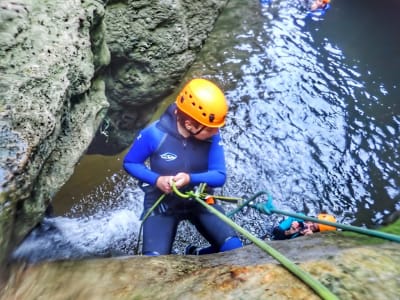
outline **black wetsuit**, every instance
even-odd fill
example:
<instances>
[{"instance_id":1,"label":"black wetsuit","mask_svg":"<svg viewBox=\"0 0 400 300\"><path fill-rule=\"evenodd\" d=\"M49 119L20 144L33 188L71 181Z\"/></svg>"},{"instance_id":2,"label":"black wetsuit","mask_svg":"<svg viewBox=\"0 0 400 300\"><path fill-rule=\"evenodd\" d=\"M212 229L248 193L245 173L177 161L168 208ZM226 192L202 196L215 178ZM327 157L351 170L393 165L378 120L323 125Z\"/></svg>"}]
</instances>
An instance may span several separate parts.
<instances>
[{"instance_id":1,"label":"black wetsuit","mask_svg":"<svg viewBox=\"0 0 400 300\"><path fill-rule=\"evenodd\" d=\"M185 188L192 190L199 184L204 182L210 187L222 186L226 178L226 171L224 154L219 133L208 140L202 141L192 137L185 138L178 133L175 111L176 105L171 105L158 121L141 131L124 160L124 168L128 173L142 181L142 187L145 193L144 206L144 213L148 211L163 193L155 186L158 176L174 175L181 171L190 174L190 185ZM166 196L149 217L145 220L143 230L143 254L170 254L179 222L183 220L189 220L208 241L216 252L220 251L226 240L236 235L234 230L194 200L182 199L172 193ZM223 209L218 205L213 206L223 213ZM149 159L150 165L148 168L144 162Z\"/></svg>"}]
</instances>

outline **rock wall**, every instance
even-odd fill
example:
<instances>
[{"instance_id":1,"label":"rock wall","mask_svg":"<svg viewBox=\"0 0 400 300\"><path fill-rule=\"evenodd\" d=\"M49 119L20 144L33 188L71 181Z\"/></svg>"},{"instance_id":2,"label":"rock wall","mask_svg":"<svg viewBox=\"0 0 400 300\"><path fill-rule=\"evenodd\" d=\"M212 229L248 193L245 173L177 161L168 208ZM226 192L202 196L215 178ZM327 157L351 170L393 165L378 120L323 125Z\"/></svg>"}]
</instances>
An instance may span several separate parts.
<instances>
[{"instance_id":1,"label":"rock wall","mask_svg":"<svg viewBox=\"0 0 400 300\"><path fill-rule=\"evenodd\" d=\"M116 136L125 137L117 130L124 129L132 135L132 129L147 118L140 118L135 111L138 106L147 105L152 107L172 90L194 58L211 29L222 7L226 4L227 0L187 1L143 1L125 0L121 1L77 0L0 0L0 188L0 270L4 267L9 253L42 218L53 196L72 174L74 167L88 148L109 107L111 124Z\"/></svg>"},{"instance_id":2,"label":"rock wall","mask_svg":"<svg viewBox=\"0 0 400 300\"><path fill-rule=\"evenodd\" d=\"M105 95L105 85L103 80L95 75L95 71L109 63L109 53L104 44L91 45L91 32L103 27L104 6L95 1L56 1L16 0L14 1L2 1L0 5L1 30L0 35L0 66L2 73L0 92L1 136L2 143L0 156L1 166L0 238L1 242L0 255L0 263L4 262L9 252L41 218L47 206L58 189L72 173L74 166L87 147L104 115L108 106Z\"/></svg>"},{"instance_id":3,"label":"rock wall","mask_svg":"<svg viewBox=\"0 0 400 300\"><path fill-rule=\"evenodd\" d=\"M107 44L110 50L112 58L110 65L107 69L106 84L106 92L111 105L106 118L107 137L98 133L90 151L96 153L117 153L130 145L136 131L148 122L155 108L154 103L158 103L173 91L184 73L195 59L198 52L206 39L222 9L228 1L217 0L197 1L186 0L176 1L113 1L107 5L105 19L107 25L106 36Z\"/></svg>"}]
</instances>

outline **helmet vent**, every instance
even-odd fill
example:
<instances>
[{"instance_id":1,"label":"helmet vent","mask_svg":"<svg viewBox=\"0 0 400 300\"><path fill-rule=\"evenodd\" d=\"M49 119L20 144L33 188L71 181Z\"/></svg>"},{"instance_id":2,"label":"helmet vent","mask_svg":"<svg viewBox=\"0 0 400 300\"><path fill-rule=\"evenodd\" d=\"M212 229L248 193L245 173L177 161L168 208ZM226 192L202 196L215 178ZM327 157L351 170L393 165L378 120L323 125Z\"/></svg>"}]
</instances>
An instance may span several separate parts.
<instances>
[{"instance_id":1,"label":"helmet vent","mask_svg":"<svg viewBox=\"0 0 400 300\"><path fill-rule=\"evenodd\" d=\"M182 104L184 101L184 96L181 96L180 101Z\"/></svg>"},{"instance_id":2,"label":"helmet vent","mask_svg":"<svg viewBox=\"0 0 400 300\"><path fill-rule=\"evenodd\" d=\"M210 114L209 116L209 120L212 124L215 119L215 115L214 114Z\"/></svg>"}]
</instances>

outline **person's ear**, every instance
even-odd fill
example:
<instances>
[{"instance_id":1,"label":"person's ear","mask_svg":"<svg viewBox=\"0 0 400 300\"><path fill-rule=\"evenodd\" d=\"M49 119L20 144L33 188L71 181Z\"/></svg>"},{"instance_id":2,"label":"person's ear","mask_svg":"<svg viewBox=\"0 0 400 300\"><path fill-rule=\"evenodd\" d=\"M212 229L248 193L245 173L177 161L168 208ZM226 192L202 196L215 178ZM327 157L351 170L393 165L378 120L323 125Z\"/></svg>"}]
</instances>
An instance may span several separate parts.
<instances>
[{"instance_id":1,"label":"person's ear","mask_svg":"<svg viewBox=\"0 0 400 300\"><path fill-rule=\"evenodd\" d=\"M185 127L189 130L191 130L193 126L191 122L189 121L191 120L185 120L184 125L185 123Z\"/></svg>"}]
</instances>

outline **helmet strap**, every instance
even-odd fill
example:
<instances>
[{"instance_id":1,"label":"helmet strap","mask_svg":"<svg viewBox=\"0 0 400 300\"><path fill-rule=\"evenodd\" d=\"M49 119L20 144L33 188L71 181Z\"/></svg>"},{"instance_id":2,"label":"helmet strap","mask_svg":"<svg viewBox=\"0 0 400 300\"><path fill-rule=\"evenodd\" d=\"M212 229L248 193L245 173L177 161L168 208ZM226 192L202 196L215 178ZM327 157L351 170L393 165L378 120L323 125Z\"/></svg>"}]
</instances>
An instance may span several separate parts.
<instances>
[{"instance_id":1,"label":"helmet strap","mask_svg":"<svg viewBox=\"0 0 400 300\"><path fill-rule=\"evenodd\" d=\"M178 122L181 122L182 126L191 136L195 136L201 133L206 127L207 126L201 125L202 124L195 122L197 121L192 121L188 119L184 120L185 119L178 118ZM193 122L197 123L199 125L202 127L195 132L193 132L186 127L186 121L190 122L190 126L193 127L194 127Z\"/></svg>"},{"instance_id":2,"label":"helmet strap","mask_svg":"<svg viewBox=\"0 0 400 300\"><path fill-rule=\"evenodd\" d=\"M202 125L200 129L195 132L193 132L186 127L186 121L189 121L178 116L177 118L177 122L183 130L184 130L191 136L195 136L201 133L206 127L207 126Z\"/></svg>"},{"instance_id":3,"label":"helmet strap","mask_svg":"<svg viewBox=\"0 0 400 300\"><path fill-rule=\"evenodd\" d=\"M188 132L193 136L195 136L201 133L201 132L207 127L203 125L199 130L194 133L190 131Z\"/></svg>"},{"instance_id":4,"label":"helmet strap","mask_svg":"<svg viewBox=\"0 0 400 300\"><path fill-rule=\"evenodd\" d=\"M184 125L183 127L185 128L185 129L191 136L195 136L201 133L206 127L207 126L202 125L200 129L199 129L195 132L193 132L187 128L185 124Z\"/></svg>"}]
</instances>

